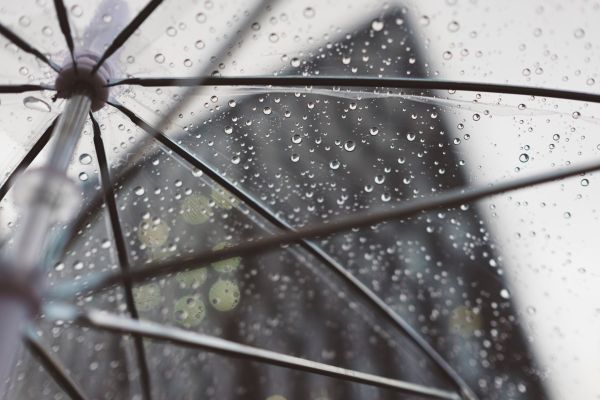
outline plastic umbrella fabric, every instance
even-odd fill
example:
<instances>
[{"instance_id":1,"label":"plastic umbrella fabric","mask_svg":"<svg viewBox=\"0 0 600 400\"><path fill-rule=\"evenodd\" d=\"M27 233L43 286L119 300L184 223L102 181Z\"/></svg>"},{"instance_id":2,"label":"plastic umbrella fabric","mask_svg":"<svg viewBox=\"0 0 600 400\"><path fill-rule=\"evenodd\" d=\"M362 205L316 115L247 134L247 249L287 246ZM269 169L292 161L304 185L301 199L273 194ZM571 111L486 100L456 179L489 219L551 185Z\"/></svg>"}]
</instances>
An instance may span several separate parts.
<instances>
[{"instance_id":1,"label":"plastic umbrella fabric","mask_svg":"<svg viewBox=\"0 0 600 400\"><path fill-rule=\"evenodd\" d=\"M518 3L394 2L128 1L107 0L95 2L28 0L0 5L0 33L3 38L0 107L3 183L1 187L0 386L5 398L141 399L206 398L318 399L353 398L523 399L597 396L592 371L598 371L600 356L592 344L597 326L593 241L596 224L593 171L600 168L594 118L597 50L590 40L597 32L592 20L599 7L589 3L529 5Z\"/></svg>"}]
</instances>

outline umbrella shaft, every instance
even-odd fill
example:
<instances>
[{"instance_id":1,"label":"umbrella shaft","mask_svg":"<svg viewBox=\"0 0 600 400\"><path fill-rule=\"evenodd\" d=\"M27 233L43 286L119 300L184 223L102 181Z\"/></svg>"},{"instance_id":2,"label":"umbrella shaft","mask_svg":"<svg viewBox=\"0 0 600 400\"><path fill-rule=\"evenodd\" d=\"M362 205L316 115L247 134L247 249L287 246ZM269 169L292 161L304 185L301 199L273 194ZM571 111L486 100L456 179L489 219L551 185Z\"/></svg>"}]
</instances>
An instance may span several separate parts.
<instances>
[{"instance_id":1,"label":"umbrella shaft","mask_svg":"<svg viewBox=\"0 0 600 400\"><path fill-rule=\"evenodd\" d=\"M31 270L40 267L46 253L45 248L51 227L57 220L57 210L66 202L63 181L67 182L66 170L71 160L90 109L91 101L88 96L80 95L74 95L67 103L53 132L55 139L48 162L40 173L42 178L37 181L31 189L31 194L27 195L27 201L23 206L21 223L15 235L13 249L8 256L9 264L20 269Z\"/></svg>"},{"instance_id":2,"label":"umbrella shaft","mask_svg":"<svg viewBox=\"0 0 600 400\"><path fill-rule=\"evenodd\" d=\"M5 391L5 383L14 365L15 356L19 348L22 330L31 316L31 304L37 300L29 297L28 293L36 293L44 283L45 274L44 265L48 251L48 237L54 224L60 220L59 214L65 214L65 205L74 209L78 199L64 199L70 193L77 198L77 192L65 190L69 182L66 172L92 104L90 98L82 95L76 95L69 99L54 131L55 139L48 162L41 168L26 174L21 182L17 181L15 197L20 192L24 200L21 209L22 217L14 235L13 245L6 248L6 253L2 255L2 268L0 278L9 281L13 279L24 286L21 291L0 292L0 397Z\"/></svg>"},{"instance_id":3,"label":"umbrella shaft","mask_svg":"<svg viewBox=\"0 0 600 400\"><path fill-rule=\"evenodd\" d=\"M0 298L0 392L0 396L6 395L6 384L11 372L14 367L16 355L20 347L21 335L21 327L26 323L28 316L28 310L26 306L17 300L9 298Z\"/></svg>"},{"instance_id":4,"label":"umbrella shaft","mask_svg":"<svg viewBox=\"0 0 600 400\"><path fill-rule=\"evenodd\" d=\"M68 101L54 131L56 139L48 166L58 171L65 171L71 159L91 107L91 98L82 94L72 96Z\"/></svg>"}]
</instances>

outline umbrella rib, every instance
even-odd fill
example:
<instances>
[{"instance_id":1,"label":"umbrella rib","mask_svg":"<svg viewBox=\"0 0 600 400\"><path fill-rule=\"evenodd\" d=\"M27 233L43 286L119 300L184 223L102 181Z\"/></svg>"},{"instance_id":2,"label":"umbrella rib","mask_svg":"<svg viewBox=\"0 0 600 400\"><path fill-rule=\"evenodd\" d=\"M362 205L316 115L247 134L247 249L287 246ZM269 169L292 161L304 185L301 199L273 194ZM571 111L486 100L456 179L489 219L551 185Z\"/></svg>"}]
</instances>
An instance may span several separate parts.
<instances>
[{"instance_id":1,"label":"umbrella rib","mask_svg":"<svg viewBox=\"0 0 600 400\"><path fill-rule=\"evenodd\" d=\"M67 395L74 400L85 400L86 398L78 384L68 375L65 369L61 364L59 360L46 349L41 341L40 337L31 329L27 329L23 337L24 342L29 351L35 356L44 368Z\"/></svg>"},{"instance_id":2,"label":"umbrella rib","mask_svg":"<svg viewBox=\"0 0 600 400\"><path fill-rule=\"evenodd\" d=\"M469 395L471 399L476 398L474 393L462 379L436 350L415 330L400 316L396 313L378 296L336 260L328 254L316 244L303 238L299 243L303 248L322 262L353 288L370 304L386 316L388 320L402 332L436 364L458 388L462 392ZM164 134L148 124L126 106L112 102L108 103L123 113L137 126L145 131L193 167L201 171L229 191L276 227L284 231L294 231L294 228L270 211L246 192L229 181L201 160L195 157Z\"/></svg>"},{"instance_id":3,"label":"umbrella rib","mask_svg":"<svg viewBox=\"0 0 600 400\"><path fill-rule=\"evenodd\" d=\"M208 76L201 80L197 78L127 78L109 83L108 86L129 85L136 85L150 87L162 87L171 86L184 87L204 85L209 86L276 86L287 87L314 86L388 88L426 90L450 90L509 94L535 96L600 103L600 94L547 88L517 85L430 79L391 77L386 78L361 76L342 77L326 76L258 76L236 77Z\"/></svg>"},{"instance_id":4,"label":"umbrella rib","mask_svg":"<svg viewBox=\"0 0 600 400\"><path fill-rule=\"evenodd\" d=\"M201 334L172 327L168 327L154 322L133 319L112 314L92 310L77 314L74 322L86 326L118 333L172 342L181 346L204 350L232 357L244 359L340 379L397 391L402 393L423 396L428 398L437 399L459 400L460 398L456 393L422 385L342 368L280 353L250 346L212 336Z\"/></svg>"},{"instance_id":5,"label":"umbrella rib","mask_svg":"<svg viewBox=\"0 0 600 400\"><path fill-rule=\"evenodd\" d=\"M164 0L150 0L147 4L135 17L115 38L102 55L92 70L92 74L96 72L110 56L118 50L155 10Z\"/></svg>"},{"instance_id":6,"label":"umbrella rib","mask_svg":"<svg viewBox=\"0 0 600 400\"><path fill-rule=\"evenodd\" d=\"M271 9L267 6L269 0L263 0L252 10L248 12L245 21L245 26L239 29L235 35L232 35L231 39L225 41L215 53L212 58L219 60L225 57L228 53L234 41L243 36L250 29L251 25L249 22L259 20L263 13ZM182 94L181 100L165 114L157 125L161 130L177 115L178 111L182 108L191 100L194 90L191 89ZM77 219L74 227L76 228L85 222L86 216L90 214L98 205L94 200L90 205L82 214L84 217ZM119 181L122 178L126 178L132 175L131 170L126 169L122 173L117 175L115 181ZM74 235L78 229L72 229L66 241L67 246L74 239ZM209 69L206 66L201 74L199 74L197 80L201 82ZM140 152L143 150L145 143L143 142L137 147ZM271 7L278 0L270 0Z\"/></svg>"},{"instance_id":7,"label":"umbrella rib","mask_svg":"<svg viewBox=\"0 0 600 400\"><path fill-rule=\"evenodd\" d=\"M0 85L0 94L17 94L26 92L35 91L54 90L54 87L49 85L21 84L23 85Z\"/></svg>"},{"instance_id":8,"label":"umbrella rib","mask_svg":"<svg viewBox=\"0 0 600 400\"><path fill-rule=\"evenodd\" d=\"M250 22L258 20L264 15L262 14L270 9L267 5L269 0L261 0L250 13L249 11L245 20L245 26L237 30L236 34L231 36L230 40L226 40L211 58L218 60L222 59L227 55L232 44L246 33L251 26ZM177 115L178 111L186 105L192 97L194 90L188 90L181 96L181 100L166 113L157 125L162 130L168 123L172 119ZM82 213L83 217L76 220L74 227L76 228L85 222L87 214L88 215L97 208L98 204L95 200L86 210ZM132 175L131 170L126 169L116 177L115 181L119 181L123 178L127 178ZM198 74L197 80L199 83L203 81L204 77L209 69L204 67L202 73ZM72 229L70 234L66 242L68 246L74 239L74 235L77 231L77 229ZM145 143L141 143L137 148L141 151L144 147ZM279 0L270 0L271 5L271 6Z\"/></svg>"},{"instance_id":9,"label":"umbrella rib","mask_svg":"<svg viewBox=\"0 0 600 400\"><path fill-rule=\"evenodd\" d=\"M105 203L107 207L111 229L113 234L120 270L126 273L130 268L125 239L120 225L114 190L111 185L108 164L99 125L91 113L90 115L93 127L93 140L101 177L102 189ZM140 378L144 399L151 399L151 388L149 370L143 340L137 336L134 340L138 363L140 368ZM122 281L125 291L125 296L128 311L134 319L139 319L139 315L133 295L132 281L126 279Z\"/></svg>"},{"instance_id":10,"label":"umbrella rib","mask_svg":"<svg viewBox=\"0 0 600 400\"><path fill-rule=\"evenodd\" d=\"M74 43L71 31L68 17L66 9L63 0L54 0L54 4L60 28L65 38L68 47L75 71L77 71L77 64L75 59L74 50Z\"/></svg>"},{"instance_id":11,"label":"umbrella rib","mask_svg":"<svg viewBox=\"0 0 600 400\"><path fill-rule=\"evenodd\" d=\"M504 193L591 172L600 169L600 160L590 163L582 163L581 165L532 175L485 186L479 186L449 190L438 195L407 200L395 207L371 213L360 213L333 222L316 224L292 231L261 237L254 240L218 250L213 250L200 253L190 258L186 258L149 264L126 272L99 274L90 279L86 288L79 288L85 291L96 291L120 283L126 278L136 282L195 268L200 264L214 262L238 256L247 256L270 250L279 246L299 243L302 239L316 238L343 232L356 228L366 228L385 222L395 220L401 220L416 216L424 212L445 208L456 207L469 202Z\"/></svg>"},{"instance_id":12,"label":"umbrella rib","mask_svg":"<svg viewBox=\"0 0 600 400\"><path fill-rule=\"evenodd\" d=\"M44 148L51 138L54 127L60 116L59 114L55 119L26 154L22 160L12 172L4 183L0 188L0 200L5 197L14 182L15 177L22 171L28 167Z\"/></svg>"},{"instance_id":13,"label":"umbrella rib","mask_svg":"<svg viewBox=\"0 0 600 400\"><path fill-rule=\"evenodd\" d=\"M52 68L55 72L60 72L60 68L37 49L32 46L12 31L7 27L0 23L0 34L21 49L26 52L32 54Z\"/></svg>"}]
</instances>

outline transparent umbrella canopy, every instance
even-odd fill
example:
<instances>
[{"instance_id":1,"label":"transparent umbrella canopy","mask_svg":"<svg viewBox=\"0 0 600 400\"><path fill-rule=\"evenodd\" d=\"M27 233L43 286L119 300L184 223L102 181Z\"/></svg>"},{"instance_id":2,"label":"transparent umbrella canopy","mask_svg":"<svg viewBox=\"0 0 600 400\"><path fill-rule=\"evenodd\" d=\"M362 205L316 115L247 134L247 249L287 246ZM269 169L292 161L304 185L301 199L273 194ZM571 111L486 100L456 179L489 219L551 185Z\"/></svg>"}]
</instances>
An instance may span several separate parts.
<instances>
[{"instance_id":1,"label":"transparent umbrella canopy","mask_svg":"<svg viewBox=\"0 0 600 400\"><path fill-rule=\"evenodd\" d=\"M0 167L4 174L0 191L0 389L5 399L145 399L237 398L266 399L484 399L591 398L599 395L593 376L599 371L597 274L593 265L597 221L594 173L600 166L595 114L597 69L597 5L588 2L528 4L515 1L470 3L349 1L116 1L24 0L18 3L0 2L1 57L0 82Z\"/></svg>"}]
</instances>

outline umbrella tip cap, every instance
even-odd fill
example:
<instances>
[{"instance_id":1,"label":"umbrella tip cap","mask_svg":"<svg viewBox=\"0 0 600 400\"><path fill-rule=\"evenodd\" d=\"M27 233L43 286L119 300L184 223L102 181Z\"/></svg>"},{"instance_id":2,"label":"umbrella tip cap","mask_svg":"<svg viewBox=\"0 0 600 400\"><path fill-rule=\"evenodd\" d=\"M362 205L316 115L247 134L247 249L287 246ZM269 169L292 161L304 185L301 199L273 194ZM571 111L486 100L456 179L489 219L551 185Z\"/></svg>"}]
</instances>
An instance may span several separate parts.
<instances>
[{"instance_id":1,"label":"umbrella tip cap","mask_svg":"<svg viewBox=\"0 0 600 400\"><path fill-rule=\"evenodd\" d=\"M84 94L89 96L92 102L91 107L92 111L98 111L105 105L109 94L109 89L107 85L110 77L111 69L105 62L97 71L93 71L98 59L99 58L92 55L82 55L77 57L75 66L71 63L64 66L58 76L55 82L55 87L57 91L57 97L62 98L68 98L76 94Z\"/></svg>"}]
</instances>

